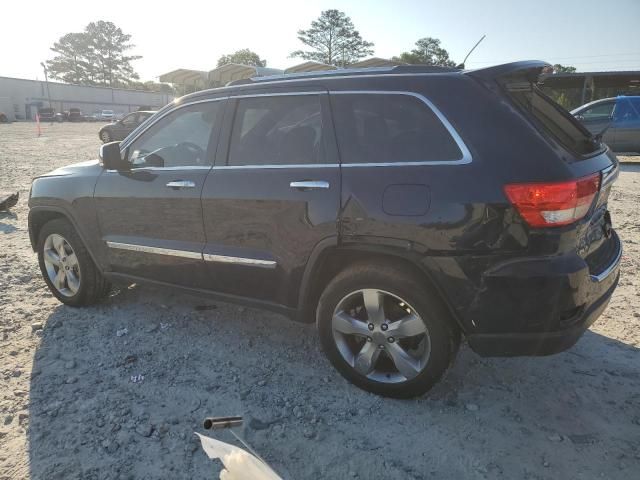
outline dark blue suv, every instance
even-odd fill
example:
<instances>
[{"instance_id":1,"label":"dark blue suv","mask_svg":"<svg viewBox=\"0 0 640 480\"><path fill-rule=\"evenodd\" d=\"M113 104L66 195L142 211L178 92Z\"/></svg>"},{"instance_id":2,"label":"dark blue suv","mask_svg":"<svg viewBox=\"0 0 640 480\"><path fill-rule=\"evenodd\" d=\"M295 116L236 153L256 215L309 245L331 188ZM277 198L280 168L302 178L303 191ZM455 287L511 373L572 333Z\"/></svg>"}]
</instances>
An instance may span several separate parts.
<instances>
[{"instance_id":1,"label":"dark blue suv","mask_svg":"<svg viewBox=\"0 0 640 480\"><path fill-rule=\"evenodd\" d=\"M71 306L89 305L107 294L111 281L149 283L269 309L317 325L324 351L339 372L358 386L383 395L406 397L426 392L452 364L462 337L481 355L546 355L570 348L605 309L618 281L622 248L606 205L618 171L618 161L607 147L537 88L537 78L547 63L531 61L473 71L409 66L259 78L189 95L165 107L121 142L102 145L99 161L72 165L33 180L30 199L29 232L46 283L59 300Z\"/></svg>"}]
</instances>

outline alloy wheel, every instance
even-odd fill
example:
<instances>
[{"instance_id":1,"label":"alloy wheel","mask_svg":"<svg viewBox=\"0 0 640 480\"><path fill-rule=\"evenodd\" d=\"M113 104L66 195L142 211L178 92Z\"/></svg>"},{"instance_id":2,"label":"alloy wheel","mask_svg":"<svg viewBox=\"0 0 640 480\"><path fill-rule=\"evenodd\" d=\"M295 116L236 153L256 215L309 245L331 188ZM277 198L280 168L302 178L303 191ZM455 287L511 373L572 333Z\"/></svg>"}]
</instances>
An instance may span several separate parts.
<instances>
[{"instance_id":1,"label":"alloy wheel","mask_svg":"<svg viewBox=\"0 0 640 480\"><path fill-rule=\"evenodd\" d=\"M73 249L67 240L59 234L51 234L45 239L43 250L44 263L49 279L58 292L64 296L71 297L77 293L80 287L81 276L79 263L76 255Z\"/></svg>"},{"instance_id":2,"label":"alloy wheel","mask_svg":"<svg viewBox=\"0 0 640 480\"><path fill-rule=\"evenodd\" d=\"M372 380L387 383L398 383L413 379L422 372L428 363L431 350L430 338L427 326L414 308L404 299L385 291L374 289L364 289L350 293L339 302L333 313L332 322L333 337L337 348L344 360L359 373Z\"/></svg>"}]
</instances>

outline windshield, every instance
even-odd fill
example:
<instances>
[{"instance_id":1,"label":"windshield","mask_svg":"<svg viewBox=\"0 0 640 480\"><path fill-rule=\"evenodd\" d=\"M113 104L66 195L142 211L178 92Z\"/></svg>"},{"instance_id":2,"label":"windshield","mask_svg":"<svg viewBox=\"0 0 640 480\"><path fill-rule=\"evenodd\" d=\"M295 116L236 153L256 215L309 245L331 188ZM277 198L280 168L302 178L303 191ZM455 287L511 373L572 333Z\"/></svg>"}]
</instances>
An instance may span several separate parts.
<instances>
[{"instance_id":1,"label":"windshield","mask_svg":"<svg viewBox=\"0 0 640 480\"><path fill-rule=\"evenodd\" d=\"M530 115L539 129L552 137L573 153L582 156L588 155L600 151L604 148L599 142L595 141L591 134L568 112L546 95L536 86L530 83L519 83L514 85L507 85L507 92L513 101Z\"/></svg>"}]
</instances>

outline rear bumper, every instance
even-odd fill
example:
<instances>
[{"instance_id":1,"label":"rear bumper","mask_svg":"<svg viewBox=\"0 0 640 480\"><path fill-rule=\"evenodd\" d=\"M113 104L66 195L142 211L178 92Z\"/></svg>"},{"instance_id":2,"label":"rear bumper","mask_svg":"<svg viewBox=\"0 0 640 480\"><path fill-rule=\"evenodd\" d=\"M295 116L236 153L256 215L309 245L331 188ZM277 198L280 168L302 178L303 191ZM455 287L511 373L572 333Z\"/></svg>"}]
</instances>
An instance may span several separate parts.
<instances>
[{"instance_id":1,"label":"rear bumper","mask_svg":"<svg viewBox=\"0 0 640 480\"><path fill-rule=\"evenodd\" d=\"M587 329L596 321L606 308L618 282L620 273L616 272L614 282L610 289L584 313L577 325L564 330L539 333L489 334L475 334L467 336L470 347L481 356L539 356L550 355L564 351L574 346Z\"/></svg>"},{"instance_id":2,"label":"rear bumper","mask_svg":"<svg viewBox=\"0 0 640 480\"><path fill-rule=\"evenodd\" d=\"M470 346L475 352L483 356L538 356L555 354L573 346L583 334L598 318L606 308L619 280L619 271L622 254L622 246L616 234L617 249L610 264L596 276L583 269L573 272L559 273L553 270L554 265L549 265L549 271L555 274L550 275L549 282L555 292L553 308L545 298L544 293L535 297L540 307L536 309L535 317L540 318L538 331L484 332L468 332L467 338ZM531 300L519 299L511 297L513 311L518 311L517 303L524 304ZM490 312L480 312L476 309L476 314L484 313L490 316ZM532 288L531 294L536 295L536 289ZM566 275L565 282L559 281ZM538 288L538 294L545 290ZM540 279L536 277L535 282L539 283ZM495 299L495 293L490 297Z\"/></svg>"}]
</instances>

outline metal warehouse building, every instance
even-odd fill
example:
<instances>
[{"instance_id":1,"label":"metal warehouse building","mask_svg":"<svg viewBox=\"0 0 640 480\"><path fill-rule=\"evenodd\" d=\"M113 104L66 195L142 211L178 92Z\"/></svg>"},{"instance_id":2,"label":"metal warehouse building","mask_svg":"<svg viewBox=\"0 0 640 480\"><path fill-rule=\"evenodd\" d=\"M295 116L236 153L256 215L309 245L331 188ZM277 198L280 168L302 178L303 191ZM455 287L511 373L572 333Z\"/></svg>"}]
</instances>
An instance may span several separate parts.
<instances>
[{"instance_id":1,"label":"metal warehouse building","mask_svg":"<svg viewBox=\"0 0 640 480\"><path fill-rule=\"evenodd\" d=\"M86 115L104 109L113 110L116 115L134 111L143 106L155 108L161 107L173 100L173 96L164 93L103 87L99 87L75 85L52 82L48 82L51 105L57 112L62 112L71 108L80 108ZM45 81L30 80L6 77L0 77L0 108L11 120L34 119L39 107L49 107L47 85Z\"/></svg>"}]
</instances>

